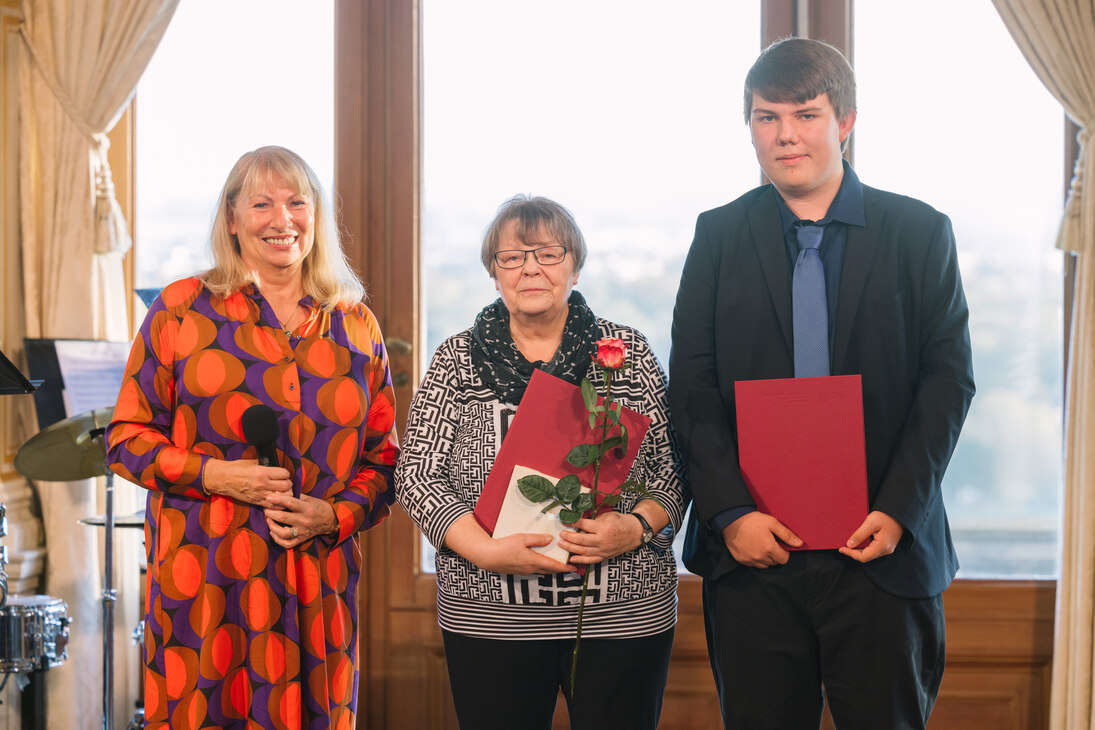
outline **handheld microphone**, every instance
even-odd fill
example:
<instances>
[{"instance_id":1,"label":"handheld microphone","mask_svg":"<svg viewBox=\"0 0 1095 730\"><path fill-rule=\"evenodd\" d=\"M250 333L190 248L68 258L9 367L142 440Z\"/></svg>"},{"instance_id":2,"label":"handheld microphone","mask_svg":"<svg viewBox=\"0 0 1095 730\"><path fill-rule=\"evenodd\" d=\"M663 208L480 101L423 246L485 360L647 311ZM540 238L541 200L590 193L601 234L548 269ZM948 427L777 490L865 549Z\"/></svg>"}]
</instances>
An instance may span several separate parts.
<instances>
[{"instance_id":1,"label":"handheld microphone","mask_svg":"<svg viewBox=\"0 0 1095 730\"><path fill-rule=\"evenodd\" d=\"M250 407L243 413L241 421L242 431L246 443L256 447L259 464L263 466L279 466L275 444L279 434L279 430L276 412L271 408L263 404L257 404Z\"/></svg>"}]
</instances>

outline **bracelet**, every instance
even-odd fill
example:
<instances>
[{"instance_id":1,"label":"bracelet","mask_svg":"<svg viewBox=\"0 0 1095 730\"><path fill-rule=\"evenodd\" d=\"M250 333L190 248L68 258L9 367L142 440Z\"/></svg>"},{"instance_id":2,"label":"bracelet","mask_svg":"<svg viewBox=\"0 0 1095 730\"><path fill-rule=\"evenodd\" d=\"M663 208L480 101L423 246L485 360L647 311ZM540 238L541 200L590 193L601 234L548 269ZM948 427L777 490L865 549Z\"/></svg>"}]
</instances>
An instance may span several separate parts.
<instances>
[{"instance_id":1,"label":"bracelet","mask_svg":"<svg viewBox=\"0 0 1095 730\"><path fill-rule=\"evenodd\" d=\"M633 512L629 513L638 520L642 528L643 532L641 539L640 546L649 544L652 540L654 536L654 532L651 526L643 516L637 512Z\"/></svg>"}]
</instances>

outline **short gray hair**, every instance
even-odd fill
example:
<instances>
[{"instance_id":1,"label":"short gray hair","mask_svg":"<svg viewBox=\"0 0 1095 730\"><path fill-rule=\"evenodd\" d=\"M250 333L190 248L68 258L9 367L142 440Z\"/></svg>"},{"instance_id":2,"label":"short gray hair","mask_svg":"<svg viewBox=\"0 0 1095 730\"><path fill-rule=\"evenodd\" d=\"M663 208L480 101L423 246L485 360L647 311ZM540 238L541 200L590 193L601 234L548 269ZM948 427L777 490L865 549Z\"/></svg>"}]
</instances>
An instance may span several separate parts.
<instances>
[{"instance_id":1,"label":"short gray hair","mask_svg":"<svg viewBox=\"0 0 1095 730\"><path fill-rule=\"evenodd\" d=\"M575 274L582 269L587 253L584 237L571 212L561 205L547 198L518 194L505 201L499 208L484 236L481 249L481 260L488 273L494 279L494 255L499 249L503 232L510 221L516 221L515 234L520 242L527 245L528 240L542 230L548 233L566 247L574 263Z\"/></svg>"}]
</instances>

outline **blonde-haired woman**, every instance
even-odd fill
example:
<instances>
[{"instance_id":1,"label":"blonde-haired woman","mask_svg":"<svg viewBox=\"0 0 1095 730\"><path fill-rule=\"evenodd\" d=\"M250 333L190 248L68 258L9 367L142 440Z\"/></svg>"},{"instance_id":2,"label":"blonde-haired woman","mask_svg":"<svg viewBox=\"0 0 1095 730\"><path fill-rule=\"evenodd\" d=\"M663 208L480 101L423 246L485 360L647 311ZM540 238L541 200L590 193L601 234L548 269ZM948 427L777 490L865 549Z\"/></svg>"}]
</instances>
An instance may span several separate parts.
<instances>
[{"instance_id":1,"label":"blonde-haired woman","mask_svg":"<svg viewBox=\"0 0 1095 730\"><path fill-rule=\"evenodd\" d=\"M221 194L210 238L214 264L208 272L167 285L150 308L133 346L108 436L111 469L149 490L146 512L148 572L145 635L145 713L148 727L216 727L353 728L357 693L357 589L360 561L358 534L386 517L394 495L389 485L397 455L393 395L383 339L375 317L361 301L365 291L342 254L334 212L312 169L295 152L266 146L243 155L231 170Z\"/></svg>"}]
</instances>

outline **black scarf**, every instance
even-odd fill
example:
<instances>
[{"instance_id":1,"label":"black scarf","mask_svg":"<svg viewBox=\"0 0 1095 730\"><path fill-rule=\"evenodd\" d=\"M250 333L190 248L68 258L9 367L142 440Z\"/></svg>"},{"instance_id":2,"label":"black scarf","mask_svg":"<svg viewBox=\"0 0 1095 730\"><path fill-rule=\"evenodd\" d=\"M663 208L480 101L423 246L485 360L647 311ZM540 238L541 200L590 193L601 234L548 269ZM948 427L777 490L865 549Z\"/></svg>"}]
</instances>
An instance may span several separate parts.
<instances>
[{"instance_id":1,"label":"black scarf","mask_svg":"<svg viewBox=\"0 0 1095 730\"><path fill-rule=\"evenodd\" d=\"M471 355L473 364L482 380L504 403L519 404L534 370L539 369L577 385L586 374L591 362L594 341L601 336L595 317L578 291L572 291L568 301L569 309L560 345L550 362L530 362L519 351L510 334L510 314L500 298L483 309L477 317L471 330Z\"/></svg>"}]
</instances>

